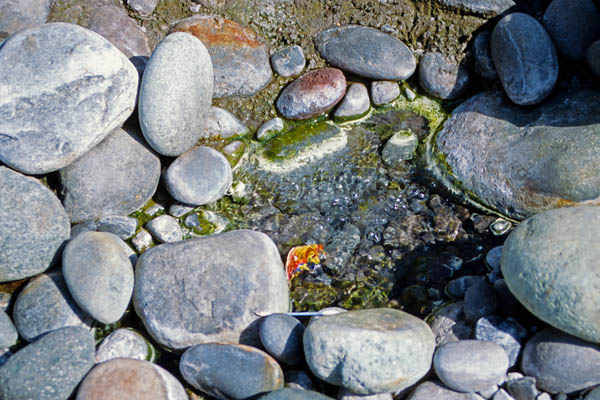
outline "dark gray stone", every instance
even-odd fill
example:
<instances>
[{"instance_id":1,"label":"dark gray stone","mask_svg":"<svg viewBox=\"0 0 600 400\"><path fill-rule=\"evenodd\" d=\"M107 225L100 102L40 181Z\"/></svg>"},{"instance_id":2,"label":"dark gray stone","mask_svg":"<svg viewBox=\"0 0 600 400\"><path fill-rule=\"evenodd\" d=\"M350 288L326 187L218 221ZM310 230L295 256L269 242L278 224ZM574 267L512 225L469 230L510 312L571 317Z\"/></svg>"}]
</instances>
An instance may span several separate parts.
<instances>
[{"instance_id":1,"label":"dark gray stone","mask_svg":"<svg viewBox=\"0 0 600 400\"><path fill-rule=\"evenodd\" d=\"M265 395L260 397L260 400L332 400L332 398L324 395L318 392L307 390L289 388L277 389L279 390L272 391Z\"/></svg>"},{"instance_id":2,"label":"dark gray stone","mask_svg":"<svg viewBox=\"0 0 600 400\"><path fill-rule=\"evenodd\" d=\"M488 31L482 31L474 37L472 46L473 62L473 68L475 73L487 80L494 81L499 79L492 57L490 43L491 33Z\"/></svg>"},{"instance_id":3,"label":"dark gray stone","mask_svg":"<svg viewBox=\"0 0 600 400\"><path fill-rule=\"evenodd\" d=\"M49 333L15 353L0 369L0 396L4 399L29 399L44 400L67 399L94 364L94 337L88 330L77 327L66 327Z\"/></svg>"},{"instance_id":4,"label":"dark gray stone","mask_svg":"<svg viewBox=\"0 0 600 400\"><path fill-rule=\"evenodd\" d=\"M284 373L285 387L293 389L308 390L314 390L314 385L312 380L308 373L303 370L285 370Z\"/></svg>"},{"instance_id":5,"label":"dark gray stone","mask_svg":"<svg viewBox=\"0 0 600 400\"><path fill-rule=\"evenodd\" d=\"M57 272L47 274L42 274L31 280L20 293L16 300L13 311L13 319L21 337L30 342L36 340L46 333L68 326L76 326L85 328L89 330L93 319L80 309L71 296L61 274Z\"/></svg>"},{"instance_id":6,"label":"dark gray stone","mask_svg":"<svg viewBox=\"0 0 600 400\"><path fill-rule=\"evenodd\" d=\"M599 40L591 44L586 53L586 60L590 68L596 75L600 76L600 40Z\"/></svg>"},{"instance_id":7,"label":"dark gray stone","mask_svg":"<svg viewBox=\"0 0 600 400\"><path fill-rule=\"evenodd\" d=\"M11 347L16 344L19 336L16 328L9 316L8 316L4 310L0 310L0 349Z\"/></svg>"},{"instance_id":8,"label":"dark gray stone","mask_svg":"<svg viewBox=\"0 0 600 400\"><path fill-rule=\"evenodd\" d=\"M501 82L509 98L518 105L529 105L538 103L550 94L558 77L558 62L555 48L550 37L541 24L531 16L521 13L513 13L502 18L495 27L491 36L491 53Z\"/></svg>"},{"instance_id":9,"label":"dark gray stone","mask_svg":"<svg viewBox=\"0 0 600 400\"><path fill-rule=\"evenodd\" d=\"M209 108L205 124L205 130L204 137L215 139L217 140L227 138L234 136L244 135L248 133L248 128L232 113L220 107L211 106Z\"/></svg>"},{"instance_id":10,"label":"dark gray stone","mask_svg":"<svg viewBox=\"0 0 600 400\"><path fill-rule=\"evenodd\" d=\"M129 358L153 362L156 357L156 353L151 343L139 333L133 329L121 328L114 331L104 338L96 350L95 357L96 363L100 363L111 359L120 358Z\"/></svg>"},{"instance_id":11,"label":"dark gray stone","mask_svg":"<svg viewBox=\"0 0 600 400\"><path fill-rule=\"evenodd\" d=\"M551 210L537 215L523 222L510 234L503 247L502 264L502 271L509 289L522 304L537 317L555 327L580 338L594 342L600 342L600 320L591 317L600 311L600 298L596 295L600 277L596 272L600 251L595 239L600 232L600 208L592 206L582 206Z\"/></svg>"},{"instance_id":12,"label":"dark gray stone","mask_svg":"<svg viewBox=\"0 0 600 400\"><path fill-rule=\"evenodd\" d=\"M371 96L372 102L375 106L379 106L390 103L397 98L400 94L400 88L397 82L391 81L373 81L371 84Z\"/></svg>"},{"instance_id":13,"label":"dark gray stone","mask_svg":"<svg viewBox=\"0 0 600 400\"><path fill-rule=\"evenodd\" d=\"M479 318L494 314L497 308L497 299L492 286L484 280L475 283L466 290L465 295L464 312L467 320L471 322L475 323Z\"/></svg>"},{"instance_id":14,"label":"dark gray stone","mask_svg":"<svg viewBox=\"0 0 600 400\"><path fill-rule=\"evenodd\" d=\"M389 309L371 309L369 310L351 311L329 316L324 316L310 322L304 333L303 342L306 361L314 375L332 384L345 387L358 394L371 394L400 391L414 384L426 374L430 367L435 344L434 336L429 326L419 319L399 310Z\"/></svg>"},{"instance_id":15,"label":"dark gray stone","mask_svg":"<svg viewBox=\"0 0 600 400\"><path fill-rule=\"evenodd\" d=\"M343 120L363 117L370 109L370 100L368 91L365 85L361 83L353 83L348 86L345 96L334 111L332 117Z\"/></svg>"},{"instance_id":16,"label":"dark gray stone","mask_svg":"<svg viewBox=\"0 0 600 400\"><path fill-rule=\"evenodd\" d=\"M505 319L497 316L489 316L481 318L476 322L475 329L475 339L483 341L488 341L493 342L503 347L509 358L509 367L514 366L518 359L521 348L521 342L527 335L527 330L512 318Z\"/></svg>"},{"instance_id":17,"label":"dark gray stone","mask_svg":"<svg viewBox=\"0 0 600 400\"><path fill-rule=\"evenodd\" d=\"M404 43L392 36L375 29L361 26L350 25L341 27L334 27L318 33L315 39L315 44L320 54L328 63L345 71L374 80L404 80L409 78L414 72L416 68L416 61L412 52Z\"/></svg>"},{"instance_id":18,"label":"dark gray stone","mask_svg":"<svg viewBox=\"0 0 600 400\"><path fill-rule=\"evenodd\" d=\"M162 215L147 223L146 227L152 236L160 243L167 243L180 241L183 237L183 232L177 220L169 215Z\"/></svg>"},{"instance_id":19,"label":"dark gray stone","mask_svg":"<svg viewBox=\"0 0 600 400\"><path fill-rule=\"evenodd\" d=\"M231 186L233 178L231 166L225 156L213 148L202 146L197 146L178 157L169 167L164 174L164 178L167 189L173 198L181 202L193 205L202 205L211 203L223 197Z\"/></svg>"},{"instance_id":20,"label":"dark gray stone","mask_svg":"<svg viewBox=\"0 0 600 400\"><path fill-rule=\"evenodd\" d=\"M137 225L137 219L129 217L121 216L106 216L98 220L97 226L97 230L101 232L106 232L111 233L117 236L121 239L125 240L130 238L136 233Z\"/></svg>"},{"instance_id":21,"label":"dark gray stone","mask_svg":"<svg viewBox=\"0 0 600 400\"><path fill-rule=\"evenodd\" d=\"M403 161L412 159L415 155L419 141L417 136L413 133L409 131L401 131L393 134L388 140L384 146L381 153L382 160L388 167L396 168L400 166Z\"/></svg>"},{"instance_id":22,"label":"dark gray stone","mask_svg":"<svg viewBox=\"0 0 600 400\"><path fill-rule=\"evenodd\" d=\"M458 301L444 306L435 312L428 320L428 322L435 336L436 345L440 346L446 343L461 340L471 339L473 332L471 324L467 322L464 313L464 301Z\"/></svg>"},{"instance_id":23,"label":"dark gray stone","mask_svg":"<svg viewBox=\"0 0 600 400\"><path fill-rule=\"evenodd\" d=\"M592 0L553 0L547 8L542 19L543 24L554 43L558 52L570 59L577 60L583 60L587 50L592 43L600 38L600 11Z\"/></svg>"},{"instance_id":24,"label":"dark gray stone","mask_svg":"<svg viewBox=\"0 0 600 400\"><path fill-rule=\"evenodd\" d=\"M448 283L445 288L445 292L447 295L456 299L463 299L465 295L467 290L476 283L486 280L484 276L480 276L466 275L453 280Z\"/></svg>"},{"instance_id":25,"label":"dark gray stone","mask_svg":"<svg viewBox=\"0 0 600 400\"><path fill-rule=\"evenodd\" d=\"M217 341L241 342L246 343L258 340L257 326L251 324L259 318L257 313L288 312L288 286L279 252L270 238L259 232L240 230L158 246L146 251L138 260L136 267L136 278L134 294L134 306L148 331L159 343L169 348L180 349L199 343Z\"/></svg>"},{"instance_id":26,"label":"dark gray stone","mask_svg":"<svg viewBox=\"0 0 600 400\"><path fill-rule=\"evenodd\" d=\"M76 25L61 23L52 23L26 30L12 36L3 43L0 53L0 86L6 94L0 97L0 161L14 168L29 174L39 174L55 171L68 165L95 146L128 118L134 109L138 83L138 73L124 54L98 34Z\"/></svg>"},{"instance_id":27,"label":"dark gray stone","mask_svg":"<svg viewBox=\"0 0 600 400\"><path fill-rule=\"evenodd\" d=\"M442 345L436 350L433 360L433 366L438 377L451 389L462 392L474 392L484 390L503 381L507 371L509 361L506 353L502 347L496 343L476 340L464 340L456 342L452 342Z\"/></svg>"},{"instance_id":28,"label":"dark gray stone","mask_svg":"<svg viewBox=\"0 0 600 400\"><path fill-rule=\"evenodd\" d=\"M142 16L148 16L152 14L157 5L159 0L127 0L127 6Z\"/></svg>"},{"instance_id":29,"label":"dark gray stone","mask_svg":"<svg viewBox=\"0 0 600 400\"><path fill-rule=\"evenodd\" d=\"M522 315L530 315L524 307L518 300L510 291L504 279L499 279L495 281L493 286L498 300L498 304L501 304L501 307L498 311L503 315L515 315L513 316Z\"/></svg>"},{"instance_id":30,"label":"dark gray stone","mask_svg":"<svg viewBox=\"0 0 600 400\"><path fill-rule=\"evenodd\" d=\"M270 58L271 64L275 72L280 75L286 77L297 75L301 73L304 68L306 62L302 48L297 45L293 45L281 49L272 54Z\"/></svg>"},{"instance_id":31,"label":"dark gray stone","mask_svg":"<svg viewBox=\"0 0 600 400\"><path fill-rule=\"evenodd\" d=\"M262 351L249 346L223 343L203 343L191 347L182 355L179 365L180 371L184 379L195 388L213 396L224 397L232 399L244 399L265 392L283 388L283 371L274 359Z\"/></svg>"},{"instance_id":32,"label":"dark gray stone","mask_svg":"<svg viewBox=\"0 0 600 400\"><path fill-rule=\"evenodd\" d=\"M277 109L283 117L296 120L310 118L321 114L327 111L337 104L343 97L346 91L346 81L344 75L339 69L331 68L324 68L305 73L284 88L275 103Z\"/></svg>"},{"instance_id":33,"label":"dark gray stone","mask_svg":"<svg viewBox=\"0 0 600 400\"><path fill-rule=\"evenodd\" d=\"M178 218L193 211L195 207L180 203L173 203L169 208L168 212L172 216Z\"/></svg>"},{"instance_id":34,"label":"dark gray stone","mask_svg":"<svg viewBox=\"0 0 600 400\"><path fill-rule=\"evenodd\" d=\"M483 204L513 218L522 219L551 208L589 202L595 204L600 193L600 164L596 162L600 146L600 92L585 90L568 95L555 96L536 108L523 108L513 105L498 92L486 92L475 96L456 108L436 138L437 156L443 156L452 171L449 177L445 169L438 164L434 168L435 175L452 188L454 180L459 181L462 189L472 192L471 201Z\"/></svg>"},{"instance_id":35,"label":"dark gray stone","mask_svg":"<svg viewBox=\"0 0 600 400\"><path fill-rule=\"evenodd\" d=\"M469 71L463 64L450 61L442 54L438 52L427 52L422 57L419 64L419 82L421 86L426 92L435 97L445 100L455 99L461 96L466 90L470 81Z\"/></svg>"},{"instance_id":36,"label":"dark gray stone","mask_svg":"<svg viewBox=\"0 0 600 400\"><path fill-rule=\"evenodd\" d=\"M36 275L48 269L60 256L61 247L69 239L70 231L70 226L68 218L61 203L52 192L35 178L28 177L0 165L0 224L0 278L0 282L16 280Z\"/></svg>"},{"instance_id":37,"label":"dark gray stone","mask_svg":"<svg viewBox=\"0 0 600 400\"><path fill-rule=\"evenodd\" d=\"M268 140L277 134L281 132L284 128L284 123L282 119L278 117L276 117L262 124L259 128L256 133L256 139L261 141Z\"/></svg>"},{"instance_id":38,"label":"dark gray stone","mask_svg":"<svg viewBox=\"0 0 600 400\"><path fill-rule=\"evenodd\" d=\"M496 246L488 251L485 258L485 262L487 266L490 270L494 270L498 268L500 268L500 263L502 252L502 246Z\"/></svg>"},{"instance_id":39,"label":"dark gray stone","mask_svg":"<svg viewBox=\"0 0 600 400\"><path fill-rule=\"evenodd\" d=\"M71 239L80 234L81 233L89 231L96 231L97 227L96 222L93 220L85 220L71 227Z\"/></svg>"},{"instance_id":40,"label":"dark gray stone","mask_svg":"<svg viewBox=\"0 0 600 400\"><path fill-rule=\"evenodd\" d=\"M167 36L157 45L145 69L140 88L138 108L140 125L144 136L152 148L160 154L168 156L177 156L190 149L203 134L206 117L213 96L213 69L210 54L201 41L188 34L177 32Z\"/></svg>"},{"instance_id":41,"label":"dark gray stone","mask_svg":"<svg viewBox=\"0 0 600 400\"><path fill-rule=\"evenodd\" d=\"M0 39L11 34L22 30L40 25L44 23L49 15L53 0L3 0L0 4Z\"/></svg>"},{"instance_id":42,"label":"dark gray stone","mask_svg":"<svg viewBox=\"0 0 600 400\"><path fill-rule=\"evenodd\" d=\"M202 41L210 54L214 70L214 97L219 98L231 96L240 96L245 97L252 96L264 88L272 80L272 71L270 65L267 47L263 40L250 28L242 26L233 21L214 16L202 15L190 17L179 22L172 30L190 33Z\"/></svg>"},{"instance_id":43,"label":"dark gray stone","mask_svg":"<svg viewBox=\"0 0 600 400\"><path fill-rule=\"evenodd\" d=\"M124 313L129 303L133 291L134 279L133 269L130 261L122 246L122 241L116 236L110 233L102 232L85 232L70 241L64 249L62 261L62 269L65 281L75 301L82 309L99 322L106 324L113 323L119 320Z\"/></svg>"},{"instance_id":44,"label":"dark gray stone","mask_svg":"<svg viewBox=\"0 0 600 400\"><path fill-rule=\"evenodd\" d=\"M305 328L299 320L291 316L284 314L273 314L262 320L259 330L259 334L262 344L267 352L278 361L288 365L299 365L304 359L302 340Z\"/></svg>"},{"instance_id":45,"label":"dark gray stone","mask_svg":"<svg viewBox=\"0 0 600 400\"><path fill-rule=\"evenodd\" d=\"M523 373L536 379L536 384L539 389L554 394L562 392L570 393L591 387L600 384L600 346L595 343L590 343L552 328L548 328L534 335L525 345L521 361L521 369Z\"/></svg>"},{"instance_id":46,"label":"dark gray stone","mask_svg":"<svg viewBox=\"0 0 600 400\"><path fill-rule=\"evenodd\" d=\"M536 400L540 392L536 387L536 379L532 377L523 377L518 379L508 380L506 384L507 391L517 400Z\"/></svg>"},{"instance_id":47,"label":"dark gray stone","mask_svg":"<svg viewBox=\"0 0 600 400\"><path fill-rule=\"evenodd\" d=\"M464 11L485 15L495 15L502 14L517 4L512 0L437 0L440 4Z\"/></svg>"},{"instance_id":48,"label":"dark gray stone","mask_svg":"<svg viewBox=\"0 0 600 400\"><path fill-rule=\"evenodd\" d=\"M484 398L474 393L465 393L457 392L446 387L442 384L436 381L427 381L420 384L415 388L407 399L408 400L430 400L434 399L453 400L484 400Z\"/></svg>"}]
</instances>

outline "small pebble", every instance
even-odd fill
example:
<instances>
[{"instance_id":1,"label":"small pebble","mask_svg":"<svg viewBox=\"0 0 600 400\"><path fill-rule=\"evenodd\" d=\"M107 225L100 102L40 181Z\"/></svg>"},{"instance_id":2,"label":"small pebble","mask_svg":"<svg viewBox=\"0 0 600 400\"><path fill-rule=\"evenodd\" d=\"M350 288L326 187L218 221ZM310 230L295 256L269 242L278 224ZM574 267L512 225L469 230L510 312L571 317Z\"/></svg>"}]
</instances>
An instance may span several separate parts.
<instances>
[{"instance_id":1,"label":"small pebble","mask_svg":"<svg viewBox=\"0 0 600 400\"><path fill-rule=\"evenodd\" d=\"M115 358L129 358L149 361L153 361L156 356L155 348L139 333L133 329L121 328L112 332L102 340L96 351L96 363L100 363Z\"/></svg>"},{"instance_id":2,"label":"small pebble","mask_svg":"<svg viewBox=\"0 0 600 400\"><path fill-rule=\"evenodd\" d=\"M297 45L293 45L281 49L272 54L270 58L271 64L275 72L280 75L286 77L297 75L301 73L304 68L306 62L302 48Z\"/></svg>"},{"instance_id":3,"label":"small pebble","mask_svg":"<svg viewBox=\"0 0 600 400\"><path fill-rule=\"evenodd\" d=\"M447 59L440 52L429 52L424 54L419 64L419 81L421 86L426 92L435 97L445 100L455 99L461 96L466 90L470 80L468 69L461 63L452 62Z\"/></svg>"},{"instance_id":4,"label":"small pebble","mask_svg":"<svg viewBox=\"0 0 600 400\"><path fill-rule=\"evenodd\" d=\"M215 139L222 139L229 138L233 136L240 136L244 135L248 132L248 128L232 113L222 108L214 106L210 106L208 111L205 124L205 132L203 137Z\"/></svg>"},{"instance_id":5,"label":"small pebble","mask_svg":"<svg viewBox=\"0 0 600 400\"><path fill-rule=\"evenodd\" d=\"M478 340L494 342L503 347L509 358L509 367L514 366L518 359L521 348L521 342L527 335L527 330L510 317L506 319L496 316L481 317L477 322L475 328L475 338Z\"/></svg>"},{"instance_id":6,"label":"small pebble","mask_svg":"<svg viewBox=\"0 0 600 400\"><path fill-rule=\"evenodd\" d=\"M391 102L397 98L400 94L400 88L397 82L391 81L373 81L371 84L371 98L374 105L379 106L387 104Z\"/></svg>"},{"instance_id":7,"label":"small pebble","mask_svg":"<svg viewBox=\"0 0 600 400\"><path fill-rule=\"evenodd\" d=\"M132 239L132 243L137 252L142 252L146 250L151 247L152 243L152 237L149 232L142 228Z\"/></svg>"},{"instance_id":8,"label":"small pebble","mask_svg":"<svg viewBox=\"0 0 600 400\"><path fill-rule=\"evenodd\" d=\"M506 386L507 391L517 400L536 400L536 397L541 393L536 387L536 379L529 376L520 378L507 381Z\"/></svg>"},{"instance_id":9,"label":"small pebble","mask_svg":"<svg viewBox=\"0 0 600 400\"><path fill-rule=\"evenodd\" d=\"M182 240L183 234L178 222L175 218L167 215L162 215L146 223L146 228L154 238L154 239L160 243L168 243Z\"/></svg>"},{"instance_id":10,"label":"small pebble","mask_svg":"<svg viewBox=\"0 0 600 400\"><path fill-rule=\"evenodd\" d=\"M445 293L449 296L458 299L464 298L466 291L477 282L485 281L485 277L479 276L466 275L453 280L448 283L445 288Z\"/></svg>"},{"instance_id":11,"label":"small pebble","mask_svg":"<svg viewBox=\"0 0 600 400\"><path fill-rule=\"evenodd\" d=\"M283 363L291 366L300 364L304 359L302 344L302 336L304 332L304 327L298 319L284 314L272 314L262 320L259 330L260 339L266 351L277 360Z\"/></svg>"},{"instance_id":12,"label":"small pebble","mask_svg":"<svg viewBox=\"0 0 600 400\"><path fill-rule=\"evenodd\" d=\"M301 370L287 370L284 373L285 388L286 387L293 389L308 390L314 390L314 386L311 378L305 371Z\"/></svg>"},{"instance_id":13,"label":"small pebble","mask_svg":"<svg viewBox=\"0 0 600 400\"><path fill-rule=\"evenodd\" d=\"M142 16L146 17L152 14L157 5L159 0L127 0L127 4L131 9L135 11Z\"/></svg>"},{"instance_id":14,"label":"small pebble","mask_svg":"<svg viewBox=\"0 0 600 400\"><path fill-rule=\"evenodd\" d=\"M134 218L123 216L107 216L99 219L97 223L97 230L101 232L108 232L113 234L124 240L131 238L135 234L137 227L137 220Z\"/></svg>"},{"instance_id":15,"label":"small pebble","mask_svg":"<svg viewBox=\"0 0 600 400\"><path fill-rule=\"evenodd\" d=\"M282 119L278 117L276 117L262 124L257 131L256 136L257 140L263 141L264 140L268 140L277 134L281 132L284 128L284 123Z\"/></svg>"},{"instance_id":16,"label":"small pebble","mask_svg":"<svg viewBox=\"0 0 600 400\"><path fill-rule=\"evenodd\" d=\"M96 221L92 220L86 220L84 221L79 223L72 226L71 229L71 239L72 239L79 234L85 232L92 231L96 231L97 227Z\"/></svg>"},{"instance_id":17,"label":"small pebble","mask_svg":"<svg viewBox=\"0 0 600 400\"><path fill-rule=\"evenodd\" d=\"M464 313L464 301L459 301L446 305L437 311L433 315L429 321L432 330L435 336L436 345L440 346L446 343L460 340L471 339L473 333L473 329L470 323L467 322Z\"/></svg>"},{"instance_id":18,"label":"small pebble","mask_svg":"<svg viewBox=\"0 0 600 400\"><path fill-rule=\"evenodd\" d=\"M365 85L361 83L352 83L347 89L346 94L333 113L333 117L343 120L362 117L370 110L370 100L368 91Z\"/></svg>"},{"instance_id":19,"label":"small pebble","mask_svg":"<svg viewBox=\"0 0 600 400\"><path fill-rule=\"evenodd\" d=\"M402 132L397 132L390 138L388 140L384 146L381 153L382 161L388 166L392 168L396 168L400 166L402 162L412 159L415 155L418 144L418 137L410 131L400 131Z\"/></svg>"},{"instance_id":20,"label":"small pebble","mask_svg":"<svg viewBox=\"0 0 600 400\"><path fill-rule=\"evenodd\" d=\"M477 393L486 399L489 399L493 397L500 388L499 387L497 384L495 384L486 389L478 391Z\"/></svg>"},{"instance_id":21,"label":"small pebble","mask_svg":"<svg viewBox=\"0 0 600 400\"><path fill-rule=\"evenodd\" d=\"M497 299L492 286L486 281L481 281L472 285L465 293L465 302L464 311L466 319L474 323L480 318L493 314L497 308Z\"/></svg>"},{"instance_id":22,"label":"small pebble","mask_svg":"<svg viewBox=\"0 0 600 400\"><path fill-rule=\"evenodd\" d=\"M178 218L193 211L195 207L180 203L173 203L169 208L168 213L172 216Z\"/></svg>"},{"instance_id":23,"label":"small pebble","mask_svg":"<svg viewBox=\"0 0 600 400\"><path fill-rule=\"evenodd\" d=\"M496 392L492 398L492 400L516 400L508 393L503 389L501 389L497 392Z\"/></svg>"},{"instance_id":24,"label":"small pebble","mask_svg":"<svg viewBox=\"0 0 600 400\"><path fill-rule=\"evenodd\" d=\"M494 270L495 269L500 268L500 262L502 254L502 250L503 246L497 246L488 251L485 258L485 262L487 266L490 270Z\"/></svg>"}]
</instances>

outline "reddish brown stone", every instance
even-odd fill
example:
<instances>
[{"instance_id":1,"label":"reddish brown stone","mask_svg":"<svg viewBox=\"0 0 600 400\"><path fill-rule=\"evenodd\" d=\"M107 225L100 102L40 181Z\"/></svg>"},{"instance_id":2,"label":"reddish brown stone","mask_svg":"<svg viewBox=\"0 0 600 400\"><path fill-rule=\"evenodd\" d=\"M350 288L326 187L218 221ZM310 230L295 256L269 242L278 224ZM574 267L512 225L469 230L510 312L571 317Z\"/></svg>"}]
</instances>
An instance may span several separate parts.
<instances>
[{"instance_id":1,"label":"reddish brown stone","mask_svg":"<svg viewBox=\"0 0 600 400\"><path fill-rule=\"evenodd\" d=\"M180 31L190 33L202 41L207 46L229 46L242 48L247 46L253 48L264 46L264 43L258 40L255 32L250 28L244 27L233 21L218 17L208 16L197 16L180 21L173 29L173 31Z\"/></svg>"},{"instance_id":2,"label":"reddish brown stone","mask_svg":"<svg viewBox=\"0 0 600 400\"><path fill-rule=\"evenodd\" d=\"M325 68L308 72L297 79L284 88L276 103L277 109L285 118L292 119L304 119L316 116L329 110L342 99L346 91L346 80L341 70L334 68Z\"/></svg>"}]
</instances>

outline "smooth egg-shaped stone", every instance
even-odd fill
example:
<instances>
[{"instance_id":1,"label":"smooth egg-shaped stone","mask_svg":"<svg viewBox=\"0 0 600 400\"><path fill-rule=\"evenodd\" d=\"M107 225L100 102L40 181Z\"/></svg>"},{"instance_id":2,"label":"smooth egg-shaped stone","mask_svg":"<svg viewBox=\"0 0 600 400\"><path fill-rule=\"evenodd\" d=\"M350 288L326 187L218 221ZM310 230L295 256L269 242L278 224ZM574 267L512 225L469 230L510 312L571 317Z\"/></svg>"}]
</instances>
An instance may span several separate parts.
<instances>
[{"instance_id":1,"label":"smooth egg-shaped stone","mask_svg":"<svg viewBox=\"0 0 600 400\"><path fill-rule=\"evenodd\" d=\"M138 108L140 125L144 136L152 148L160 154L168 156L177 156L191 148L203 133L206 116L211 103L213 91L213 69L210 55L201 41L188 33L177 32L169 35L160 42L151 56L145 69L140 88Z\"/></svg>"},{"instance_id":2,"label":"smooth egg-shaped stone","mask_svg":"<svg viewBox=\"0 0 600 400\"><path fill-rule=\"evenodd\" d=\"M542 25L531 16L521 13L513 13L502 18L493 30L491 37L491 53L502 84L506 93L513 102L520 105L529 105L538 103L550 94L556 82L558 75L558 62L555 47L550 37Z\"/></svg>"},{"instance_id":3,"label":"smooth egg-shaped stone","mask_svg":"<svg viewBox=\"0 0 600 400\"><path fill-rule=\"evenodd\" d=\"M276 102L276 107L283 117L296 120L310 118L321 114L330 109L342 99L346 91L346 80L343 74L339 69L333 68L323 68L306 73L294 81L284 88Z\"/></svg>"}]
</instances>

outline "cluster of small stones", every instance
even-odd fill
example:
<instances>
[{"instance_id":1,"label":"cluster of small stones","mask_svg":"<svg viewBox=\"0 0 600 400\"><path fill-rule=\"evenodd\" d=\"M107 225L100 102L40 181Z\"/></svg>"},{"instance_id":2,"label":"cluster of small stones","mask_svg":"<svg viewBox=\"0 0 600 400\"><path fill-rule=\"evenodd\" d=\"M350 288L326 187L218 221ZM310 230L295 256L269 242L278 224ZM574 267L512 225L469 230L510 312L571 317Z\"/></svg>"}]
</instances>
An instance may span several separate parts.
<instances>
[{"instance_id":1,"label":"cluster of small stones","mask_svg":"<svg viewBox=\"0 0 600 400\"><path fill-rule=\"evenodd\" d=\"M194 398L198 397L288 399L442 399L555 400L600 398L600 333L597 262L600 250L594 241L600 233L599 137L600 11L592 0L552 0L539 16L518 12L512 0L438 0L442 6L489 16L494 30L480 32L472 41L472 63L458 62L436 50L419 55L390 33L394 27L336 26L315 33L314 45L326 67L308 66L301 45L281 46L270 54L265 40L248 27L215 15L198 15L178 21L152 50L144 32L122 5L106 4L93 11L86 28L70 23L45 23L52 1L8 1L0 7L0 107L0 397L8 399ZM228 110L211 105L213 98L257 96L276 76L294 79L279 91L275 105L280 117L267 121L254 132ZM416 182L418 148L439 180L484 208L522 222L512 232L509 220L478 214L446 200ZM320 267L287 281L282 260L293 245L323 243L327 254ZM468 98L441 127L441 107L421 92L450 106L483 83L495 89ZM140 19L157 11L157 0L126 0L127 8ZM586 79L560 87L559 64L575 70ZM322 304L347 306L298 315L290 314L290 301L297 310ZM337 287L352 294L317 300L317 290ZM220 8L219 0L200 4Z\"/></svg>"}]
</instances>

